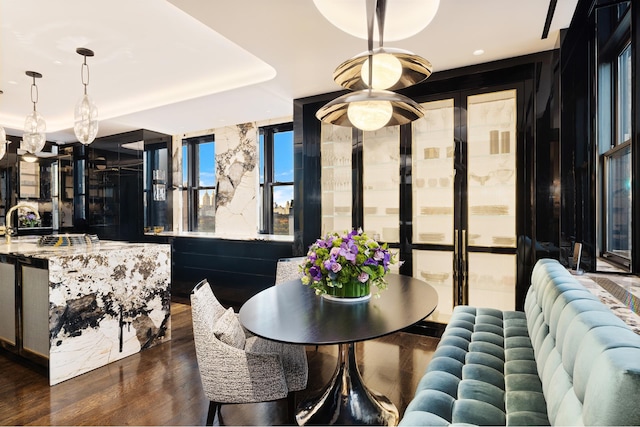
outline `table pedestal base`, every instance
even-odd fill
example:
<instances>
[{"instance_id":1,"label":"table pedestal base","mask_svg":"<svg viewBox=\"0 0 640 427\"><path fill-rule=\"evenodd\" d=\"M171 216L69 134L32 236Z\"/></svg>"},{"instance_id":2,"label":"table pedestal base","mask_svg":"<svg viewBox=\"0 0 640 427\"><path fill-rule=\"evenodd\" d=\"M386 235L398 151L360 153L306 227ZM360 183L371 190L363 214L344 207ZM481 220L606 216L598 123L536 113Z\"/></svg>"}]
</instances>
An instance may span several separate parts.
<instances>
[{"instance_id":1,"label":"table pedestal base","mask_svg":"<svg viewBox=\"0 0 640 427\"><path fill-rule=\"evenodd\" d=\"M399 413L396 407L387 397L369 390L364 384L357 367L354 343L339 345L338 360L337 367L331 380L319 396L301 403L298 408L296 418L298 425L311 425L315 424L328 425L397 425L399 418Z\"/></svg>"}]
</instances>

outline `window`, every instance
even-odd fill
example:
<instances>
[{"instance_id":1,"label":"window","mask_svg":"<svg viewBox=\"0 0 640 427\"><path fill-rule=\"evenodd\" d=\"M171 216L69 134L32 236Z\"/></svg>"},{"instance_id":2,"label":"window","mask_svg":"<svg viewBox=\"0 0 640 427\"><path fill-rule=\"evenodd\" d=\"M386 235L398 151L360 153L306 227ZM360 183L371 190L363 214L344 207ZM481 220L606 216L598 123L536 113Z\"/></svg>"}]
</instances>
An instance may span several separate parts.
<instances>
[{"instance_id":1,"label":"window","mask_svg":"<svg viewBox=\"0 0 640 427\"><path fill-rule=\"evenodd\" d=\"M632 225L631 160L632 88L632 52L631 48L629 8L605 7L598 11L599 26L598 81L598 151L600 155L599 171L600 200L599 243L601 256L620 267L629 270L631 263Z\"/></svg>"},{"instance_id":2,"label":"window","mask_svg":"<svg viewBox=\"0 0 640 427\"><path fill-rule=\"evenodd\" d=\"M215 151L214 135L184 139L182 149L182 174L183 230L215 232L215 225L216 174Z\"/></svg>"},{"instance_id":3,"label":"window","mask_svg":"<svg viewBox=\"0 0 640 427\"><path fill-rule=\"evenodd\" d=\"M293 235L294 173L293 160L293 123L279 125L260 128L259 144L260 160L259 164L260 200L260 228L262 234Z\"/></svg>"}]
</instances>

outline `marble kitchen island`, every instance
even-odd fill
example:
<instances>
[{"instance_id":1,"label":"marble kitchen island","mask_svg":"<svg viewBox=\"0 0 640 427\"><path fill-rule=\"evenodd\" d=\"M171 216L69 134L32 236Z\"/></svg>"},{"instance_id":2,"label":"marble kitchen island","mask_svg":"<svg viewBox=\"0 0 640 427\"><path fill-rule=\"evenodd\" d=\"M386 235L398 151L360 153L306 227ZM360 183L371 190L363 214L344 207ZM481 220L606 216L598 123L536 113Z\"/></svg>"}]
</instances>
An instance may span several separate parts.
<instances>
[{"instance_id":1,"label":"marble kitchen island","mask_svg":"<svg viewBox=\"0 0 640 427\"><path fill-rule=\"evenodd\" d=\"M35 239L16 238L10 243L0 244L0 347L48 368L50 385L53 385L171 339L170 308L170 294L171 260L170 245L105 241L89 243L85 246L40 247Z\"/></svg>"}]
</instances>

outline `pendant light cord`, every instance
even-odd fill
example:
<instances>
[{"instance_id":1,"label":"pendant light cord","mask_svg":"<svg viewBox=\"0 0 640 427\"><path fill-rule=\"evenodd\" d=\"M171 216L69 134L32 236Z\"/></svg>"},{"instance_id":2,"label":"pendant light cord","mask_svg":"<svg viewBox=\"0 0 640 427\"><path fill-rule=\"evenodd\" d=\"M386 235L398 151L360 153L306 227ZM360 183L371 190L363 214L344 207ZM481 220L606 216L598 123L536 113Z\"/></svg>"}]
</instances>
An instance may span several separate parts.
<instances>
[{"instance_id":1,"label":"pendant light cord","mask_svg":"<svg viewBox=\"0 0 640 427\"><path fill-rule=\"evenodd\" d=\"M373 62L373 29L375 14L377 7L377 0L367 0L366 4L367 26L367 36L369 57L368 60L368 72L369 70L368 82L369 90L373 89L372 88Z\"/></svg>"},{"instance_id":2,"label":"pendant light cord","mask_svg":"<svg viewBox=\"0 0 640 427\"><path fill-rule=\"evenodd\" d=\"M383 36L385 23L386 9L386 0L377 0L376 11L376 15L378 24L379 42L379 47L382 48L383 46Z\"/></svg>"}]
</instances>

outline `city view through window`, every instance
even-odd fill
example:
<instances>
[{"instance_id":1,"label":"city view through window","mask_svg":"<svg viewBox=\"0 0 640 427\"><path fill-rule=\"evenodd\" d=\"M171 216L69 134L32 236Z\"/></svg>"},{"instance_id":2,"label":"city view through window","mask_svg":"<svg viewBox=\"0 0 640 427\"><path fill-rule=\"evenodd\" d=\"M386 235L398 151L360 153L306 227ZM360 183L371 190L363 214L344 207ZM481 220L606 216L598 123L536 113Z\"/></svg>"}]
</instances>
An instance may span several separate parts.
<instances>
[{"instance_id":1,"label":"city view through window","mask_svg":"<svg viewBox=\"0 0 640 427\"><path fill-rule=\"evenodd\" d=\"M292 130L278 131L261 132L259 142L259 198L260 220L259 229L264 233L287 235L293 235L293 201L294 197L293 134ZM189 165L187 145L183 146L183 188L192 188L197 198L197 208L195 229L199 231L215 231L216 185L215 141L200 142L191 146L198 152L194 157L197 163L193 183L189 185Z\"/></svg>"}]
</instances>

